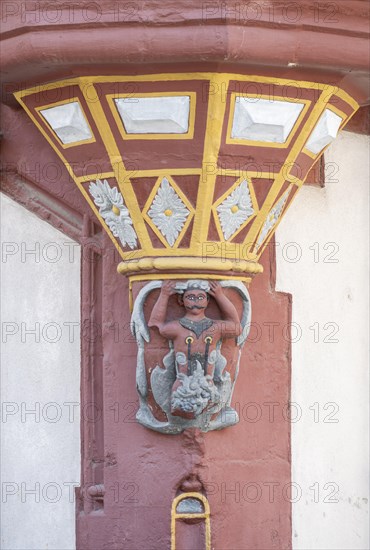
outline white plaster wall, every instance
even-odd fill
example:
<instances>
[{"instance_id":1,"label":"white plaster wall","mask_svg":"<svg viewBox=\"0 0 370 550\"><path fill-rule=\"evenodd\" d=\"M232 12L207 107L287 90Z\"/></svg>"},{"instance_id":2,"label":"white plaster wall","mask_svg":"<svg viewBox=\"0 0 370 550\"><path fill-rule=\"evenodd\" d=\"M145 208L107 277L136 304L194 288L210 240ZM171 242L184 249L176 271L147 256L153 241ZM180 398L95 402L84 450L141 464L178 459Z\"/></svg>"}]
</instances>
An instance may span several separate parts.
<instances>
[{"instance_id":1,"label":"white plaster wall","mask_svg":"<svg viewBox=\"0 0 370 550\"><path fill-rule=\"evenodd\" d=\"M80 259L79 246L64 235L7 197L1 194L1 236L2 246L1 269L1 315L2 337L1 374L2 388L1 443L2 511L1 548L5 550L71 550L75 548L75 503L73 486L78 485L80 476L80 426L79 422L80 354L79 322L80 318ZM67 323L77 323L74 336L69 331ZM25 254L26 248L36 250L36 254ZM36 327L36 335L25 332ZM26 410L34 410L37 414L26 414Z\"/></svg>"},{"instance_id":2,"label":"white plaster wall","mask_svg":"<svg viewBox=\"0 0 370 550\"><path fill-rule=\"evenodd\" d=\"M302 494L293 505L293 548L303 550L342 550L369 549L368 518L368 467L369 449L368 445L369 421L368 398L369 394L368 361L369 328L368 324L369 286L368 258L369 250L369 139L365 136L343 133L326 152L326 185L324 189L308 186L303 188L277 230L277 289L291 293L293 297L293 322L299 324L302 336L292 346L292 401L298 404L301 418L292 425L292 479L302 490ZM314 250L319 250L319 257L314 257ZM292 261L297 255L298 261Z\"/></svg>"}]
</instances>

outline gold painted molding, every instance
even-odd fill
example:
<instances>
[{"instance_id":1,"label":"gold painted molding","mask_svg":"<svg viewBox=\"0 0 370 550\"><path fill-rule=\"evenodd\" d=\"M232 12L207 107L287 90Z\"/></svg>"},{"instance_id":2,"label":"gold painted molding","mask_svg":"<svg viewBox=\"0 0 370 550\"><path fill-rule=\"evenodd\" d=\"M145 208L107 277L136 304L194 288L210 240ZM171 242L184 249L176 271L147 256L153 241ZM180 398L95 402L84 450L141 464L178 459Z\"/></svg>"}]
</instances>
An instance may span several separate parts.
<instances>
[{"instance_id":1,"label":"gold painted molding","mask_svg":"<svg viewBox=\"0 0 370 550\"><path fill-rule=\"evenodd\" d=\"M131 274L141 272L149 271L166 272L179 270L196 271L217 272L221 273L228 272L257 274L263 271L262 265L256 262L241 260L240 261L221 258L183 257L158 257L154 258L144 258L137 260L123 261L118 264L117 271L122 274Z\"/></svg>"}]
</instances>

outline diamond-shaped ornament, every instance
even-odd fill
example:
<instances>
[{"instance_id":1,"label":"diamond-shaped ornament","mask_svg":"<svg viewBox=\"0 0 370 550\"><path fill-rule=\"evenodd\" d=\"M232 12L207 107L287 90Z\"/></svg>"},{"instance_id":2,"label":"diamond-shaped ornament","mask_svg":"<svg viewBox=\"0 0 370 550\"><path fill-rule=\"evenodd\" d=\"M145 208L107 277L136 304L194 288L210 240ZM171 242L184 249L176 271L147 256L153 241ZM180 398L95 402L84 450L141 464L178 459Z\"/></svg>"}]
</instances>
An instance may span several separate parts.
<instances>
[{"instance_id":1,"label":"diamond-shaped ornament","mask_svg":"<svg viewBox=\"0 0 370 550\"><path fill-rule=\"evenodd\" d=\"M164 177L148 211L148 215L153 223L163 236L172 248L185 224L190 212L184 203L170 183L168 179Z\"/></svg>"},{"instance_id":2,"label":"diamond-shaped ornament","mask_svg":"<svg viewBox=\"0 0 370 550\"><path fill-rule=\"evenodd\" d=\"M253 206L248 184L245 178L224 200L217 208L218 217L225 240L228 240L255 212Z\"/></svg>"},{"instance_id":3,"label":"diamond-shaped ornament","mask_svg":"<svg viewBox=\"0 0 370 550\"><path fill-rule=\"evenodd\" d=\"M259 249L266 238L271 232L277 223L283 211L286 202L291 191L291 187L289 187L280 198L278 201L269 212L263 225L255 246L257 250Z\"/></svg>"}]
</instances>

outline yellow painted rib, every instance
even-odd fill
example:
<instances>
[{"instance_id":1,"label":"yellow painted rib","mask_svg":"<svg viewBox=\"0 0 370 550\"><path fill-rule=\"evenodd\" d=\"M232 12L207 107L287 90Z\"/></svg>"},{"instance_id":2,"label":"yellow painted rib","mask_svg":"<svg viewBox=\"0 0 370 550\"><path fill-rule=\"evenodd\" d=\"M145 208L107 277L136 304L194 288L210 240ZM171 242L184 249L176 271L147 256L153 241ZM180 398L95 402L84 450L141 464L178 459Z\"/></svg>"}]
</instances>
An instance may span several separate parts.
<instances>
[{"instance_id":1,"label":"yellow painted rib","mask_svg":"<svg viewBox=\"0 0 370 550\"><path fill-rule=\"evenodd\" d=\"M343 90L336 88L327 84L308 81L296 80L273 77L266 77L258 75L243 75L238 73L228 72L219 73L205 72L197 72L193 73L156 73L137 75L126 75L86 76L68 79L64 79L54 82L36 86L13 93L17 97L24 97L38 92L42 93L46 91L55 89L71 85L77 85L88 90L89 87L95 83L116 82L160 82L167 81L212 80L215 74L219 75L221 82L236 80L242 82L251 82L280 85L288 85L292 86L296 85L309 89L321 91L330 90L330 96L333 92L355 108L359 106L357 102Z\"/></svg>"},{"instance_id":2,"label":"yellow painted rib","mask_svg":"<svg viewBox=\"0 0 370 550\"><path fill-rule=\"evenodd\" d=\"M207 240L209 223L217 174L217 164L221 141L221 133L227 104L220 90L222 84L228 85L229 81L223 82L224 75L216 75L210 78L208 100L208 112L202 166L202 174L200 178L197 200L198 207L195 216L191 244L191 248L199 250L202 242Z\"/></svg>"},{"instance_id":3,"label":"yellow painted rib","mask_svg":"<svg viewBox=\"0 0 370 550\"><path fill-rule=\"evenodd\" d=\"M105 146L120 190L123 196L133 222L134 227L142 247L144 248L151 244L149 236L141 217L141 212L134 193L131 182L129 178L129 174L126 170L112 132L110 128L99 100L98 93L90 88L87 93L87 87L82 87L82 91L95 123L98 128Z\"/></svg>"}]
</instances>

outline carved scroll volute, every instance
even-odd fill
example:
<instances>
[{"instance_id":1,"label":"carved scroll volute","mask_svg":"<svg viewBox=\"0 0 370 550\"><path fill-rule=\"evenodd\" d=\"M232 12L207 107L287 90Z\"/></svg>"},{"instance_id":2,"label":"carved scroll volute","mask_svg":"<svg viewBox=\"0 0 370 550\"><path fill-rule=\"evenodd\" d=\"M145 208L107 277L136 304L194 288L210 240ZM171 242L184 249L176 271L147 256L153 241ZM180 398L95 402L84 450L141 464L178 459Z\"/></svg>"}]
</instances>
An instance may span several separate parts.
<instances>
[{"instance_id":1,"label":"carved scroll volute","mask_svg":"<svg viewBox=\"0 0 370 550\"><path fill-rule=\"evenodd\" d=\"M134 307L132 317L132 330L138 344L137 371L137 387L139 398L138 422L149 428L163 433L176 434L189 427L196 427L206 431L224 428L238 423L238 416L231 403L240 364L241 350L249 330L251 310L250 298L244 283L235 280L219 281L193 280L152 281L148 283L133 282Z\"/></svg>"}]
</instances>

